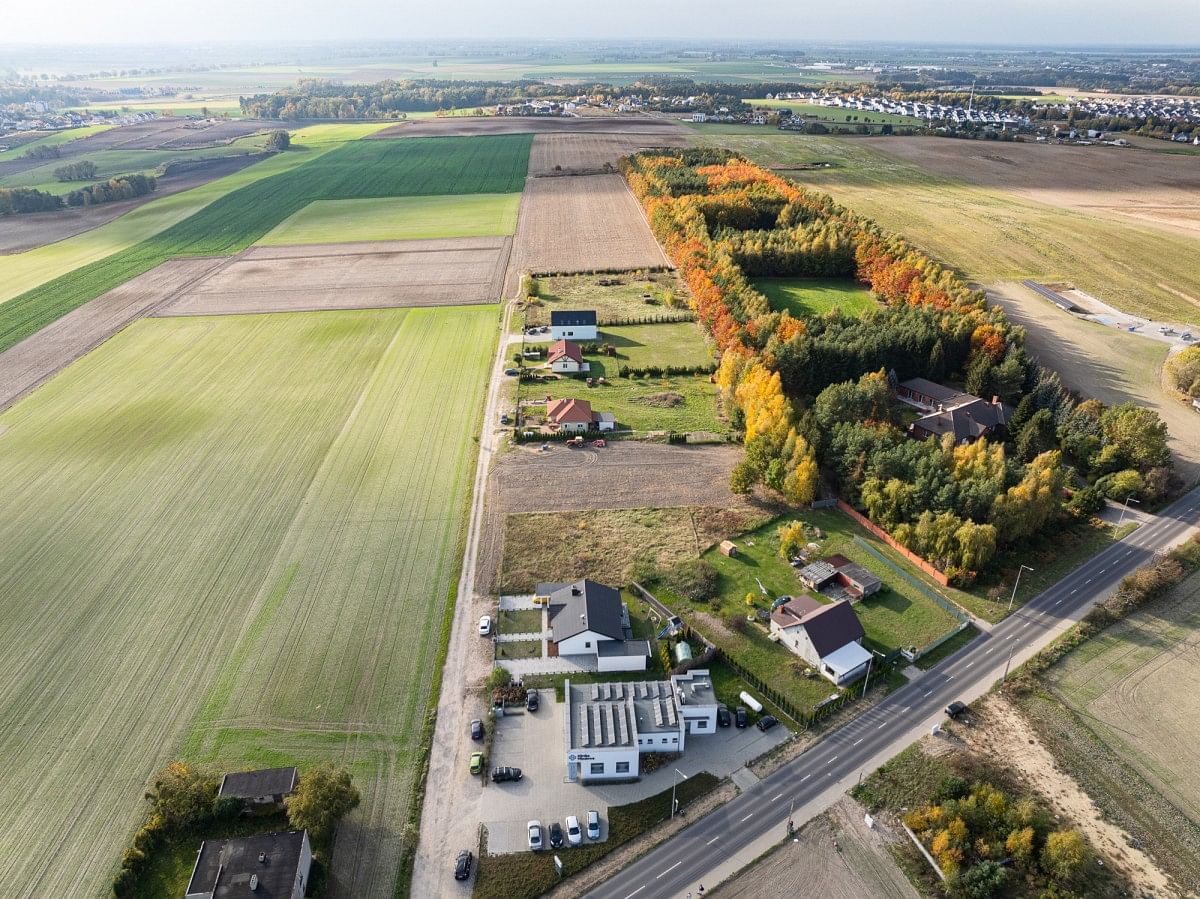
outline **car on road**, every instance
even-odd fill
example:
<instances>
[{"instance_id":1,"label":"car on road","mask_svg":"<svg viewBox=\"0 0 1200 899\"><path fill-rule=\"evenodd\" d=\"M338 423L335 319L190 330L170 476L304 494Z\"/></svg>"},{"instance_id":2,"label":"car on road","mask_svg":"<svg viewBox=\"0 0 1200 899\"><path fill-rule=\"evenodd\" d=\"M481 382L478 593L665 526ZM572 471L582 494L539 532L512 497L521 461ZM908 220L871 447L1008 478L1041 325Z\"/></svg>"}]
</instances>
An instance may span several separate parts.
<instances>
[{"instance_id":1,"label":"car on road","mask_svg":"<svg viewBox=\"0 0 1200 899\"><path fill-rule=\"evenodd\" d=\"M470 758L470 772L473 776L482 773L484 761L484 756L482 752L474 752Z\"/></svg>"},{"instance_id":2,"label":"car on road","mask_svg":"<svg viewBox=\"0 0 1200 899\"><path fill-rule=\"evenodd\" d=\"M1184 331L1180 336L1182 340L1187 341L1191 341L1193 338L1193 334L1189 331Z\"/></svg>"},{"instance_id":3,"label":"car on road","mask_svg":"<svg viewBox=\"0 0 1200 899\"><path fill-rule=\"evenodd\" d=\"M520 781L523 776L521 769L514 767L504 766L494 768L491 776L491 780L496 783Z\"/></svg>"},{"instance_id":4,"label":"car on road","mask_svg":"<svg viewBox=\"0 0 1200 899\"><path fill-rule=\"evenodd\" d=\"M587 836L589 840L599 840L601 835L599 812L595 810L589 810L586 817L586 822Z\"/></svg>"},{"instance_id":5,"label":"car on road","mask_svg":"<svg viewBox=\"0 0 1200 899\"><path fill-rule=\"evenodd\" d=\"M490 615L484 615L479 619L478 632L480 636L490 636L492 629L492 619Z\"/></svg>"},{"instance_id":6,"label":"car on road","mask_svg":"<svg viewBox=\"0 0 1200 899\"><path fill-rule=\"evenodd\" d=\"M745 707L739 705L736 709L735 716L736 724L737 728L745 728L747 725L747 711Z\"/></svg>"},{"instance_id":7,"label":"car on road","mask_svg":"<svg viewBox=\"0 0 1200 899\"><path fill-rule=\"evenodd\" d=\"M567 840L570 845L576 846L581 844L583 838L579 820L575 815L571 815L566 818L566 826Z\"/></svg>"},{"instance_id":8,"label":"car on road","mask_svg":"<svg viewBox=\"0 0 1200 899\"><path fill-rule=\"evenodd\" d=\"M481 719L473 719L470 723L470 733L471 739L478 741L483 739L484 735L484 729Z\"/></svg>"},{"instance_id":9,"label":"car on road","mask_svg":"<svg viewBox=\"0 0 1200 899\"><path fill-rule=\"evenodd\" d=\"M458 855L456 859L454 876L456 880L466 880L470 877L473 861L473 855L470 850L464 849Z\"/></svg>"},{"instance_id":10,"label":"car on road","mask_svg":"<svg viewBox=\"0 0 1200 899\"><path fill-rule=\"evenodd\" d=\"M960 701L954 701L945 709L947 716L955 721L968 711L968 706L964 703Z\"/></svg>"},{"instance_id":11,"label":"car on road","mask_svg":"<svg viewBox=\"0 0 1200 899\"><path fill-rule=\"evenodd\" d=\"M537 712L539 705L539 696L537 690L529 690L527 694L526 707L527 711L532 712Z\"/></svg>"},{"instance_id":12,"label":"car on road","mask_svg":"<svg viewBox=\"0 0 1200 899\"><path fill-rule=\"evenodd\" d=\"M542 827L540 822L536 820L532 820L527 823L527 838L529 849L535 852L543 849Z\"/></svg>"},{"instance_id":13,"label":"car on road","mask_svg":"<svg viewBox=\"0 0 1200 899\"><path fill-rule=\"evenodd\" d=\"M548 840L551 848L561 848L564 844L564 840L563 829L559 823L556 821L549 824L548 831Z\"/></svg>"},{"instance_id":14,"label":"car on road","mask_svg":"<svg viewBox=\"0 0 1200 899\"><path fill-rule=\"evenodd\" d=\"M759 719L756 725L760 731L765 732L778 724L778 719L771 715L766 715Z\"/></svg>"},{"instance_id":15,"label":"car on road","mask_svg":"<svg viewBox=\"0 0 1200 899\"><path fill-rule=\"evenodd\" d=\"M722 704L717 707L717 723L719 727L729 727L732 722L730 711L725 705Z\"/></svg>"}]
</instances>

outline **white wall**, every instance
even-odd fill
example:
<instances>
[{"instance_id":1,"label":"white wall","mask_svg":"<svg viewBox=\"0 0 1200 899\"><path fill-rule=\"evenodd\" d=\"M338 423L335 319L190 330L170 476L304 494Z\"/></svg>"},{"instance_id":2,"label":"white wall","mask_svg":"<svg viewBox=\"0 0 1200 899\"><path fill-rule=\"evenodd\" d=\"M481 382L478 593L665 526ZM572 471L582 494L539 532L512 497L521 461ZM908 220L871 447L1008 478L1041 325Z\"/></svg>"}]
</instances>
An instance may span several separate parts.
<instances>
[{"instance_id":1,"label":"white wall","mask_svg":"<svg viewBox=\"0 0 1200 899\"><path fill-rule=\"evenodd\" d=\"M622 671L644 671L646 668L647 656L635 656L623 655L607 657L597 656L597 668L599 672Z\"/></svg>"},{"instance_id":2,"label":"white wall","mask_svg":"<svg viewBox=\"0 0 1200 899\"><path fill-rule=\"evenodd\" d=\"M609 640L610 638L588 630L559 642L558 647L559 655L572 655L595 654L597 642Z\"/></svg>"},{"instance_id":3,"label":"white wall","mask_svg":"<svg viewBox=\"0 0 1200 899\"><path fill-rule=\"evenodd\" d=\"M566 758L568 778L571 772L571 761L575 762L575 780L594 781L636 778L640 775L638 746L616 748L600 748L590 747L569 751ZM593 773L592 765L603 765L603 771ZM627 765L629 769L621 771L616 770L619 764Z\"/></svg>"},{"instance_id":4,"label":"white wall","mask_svg":"<svg viewBox=\"0 0 1200 899\"><path fill-rule=\"evenodd\" d=\"M597 340L598 330L597 326L581 326L573 325L571 326L552 326L551 333L553 339L569 339L577 341Z\"/></svg>"},{"instance_id":5,"label":"white wall","mask_svg":"<svg viewBox=\"0 0 1200 899\"><path fill-rule=\"evenodd\" d=\"M638 734L639 749L642 752L681 752L684 747L684 736L681 722L678 732L666 732L650 734Z\"/></svg>"},{"instance_id":6,"label":"white wall","mask_svg":"<svg viewBox=\"0 0 1200 899\"><path fill-rule=\"evenodd\" d=\"M579 373L581 369L581 365L569 357L564 356L557 359L550 365L551 370L557 373Z\"/></svg>"}]
</instances>

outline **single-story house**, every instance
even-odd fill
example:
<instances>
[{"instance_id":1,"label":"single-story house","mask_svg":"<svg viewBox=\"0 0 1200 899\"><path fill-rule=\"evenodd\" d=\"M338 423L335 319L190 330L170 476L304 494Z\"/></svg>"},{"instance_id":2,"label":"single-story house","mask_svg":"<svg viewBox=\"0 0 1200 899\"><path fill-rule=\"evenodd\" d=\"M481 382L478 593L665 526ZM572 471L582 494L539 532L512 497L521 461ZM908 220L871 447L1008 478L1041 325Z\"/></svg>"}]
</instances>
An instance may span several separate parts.
<instances>
[{"instance_id":1,"label":"single-story house","mask_svg":"<svg viewBox=\"0 0 1200 899\"><path fill-rule=\"evenodd\" d=\"M206 840L201 845L184 899L229 899L259 896L274 899L302 899L307 889L312 859L310 842L306 830L282 833L270 833L223 840Z\"/></svg>"},{"instance_id":2,"label":"single-story house","mask_svg":"<svg viewBox=\"0 0 1200 899\"><path fill-rule=\"evenodd\" d=\"M692 670L664 681L653 681L572 685L569 679L564 684L565 709L564 734L567 778L569 782L622 781L640 778L640 755L652 752L684 753L688 735L716 733L717 702L708 670Z\"/></svg>"},{"instance_id":3,"label":"single-story house","mask_svg":"<svg viewBox=\"0 0 1200 899\"><path fill-rule=\"evenodd\" d=\"M546 598L551 636L547 649L551 656L595 656L597 671L644 671L651 651L648 640L633 640L628 610L617 589L586 579L567 584L559 583L537 584L535 594Z\"/></svg>"},{"instance_id":4,"label":"single-story house","mask_svg":"<svg viewBox=\"0 0 1200 899\"><path fill-rule=\"evenodd\" d=\"M938 438L951 433L956 444L971 443L979 439L1003 433L1012 417L1013 409L995 396L988 401L921 378L913 378L898 385L896 393L898 399L927 413L909 425L909 435L917 439Z\"/></svg>"},{"instance_id":5,"label":"single-story house","mask_svg":"<svg viewBox=\"0 0 1200 899\"><path fill-rule=\"evenodd\" d=\"M285 799L295 790L298 779L297 769L293 767L285 767L224 774L218 792L218 797L239 799L246 807L261 807L271 805L282 807Z\"/></svg>"},{"instance_id":6,"label":"single-story house","mask_svg":"<svg viewBox=\"0 0 1200 899\"><path fill-rule=\"evenodd\" d=\"M772 612L770 628L771 632L778 635L779 642L801 658L836 685L841 686L862 677L865 673L872 657L871 653L861 646L865 633L850 603L844 600L824 605L809 597L796 597Z\"/></svg>"},{"instance_id":7,"label":"single-story house","mask_svg":"<svg viewBox=\"0 0 1200 899\"><path fill-rule=\"evenodd\" d=\"M611 431L615 429L615 417L610 413L594 413L589 401L570 398L554 400L548 398L545 420L547 426L554 430L571 433L584 433L590 430Z\"/></svg>"},{"instance_id":8,"label":"single-story house","mask_svg":"<svg viewBox=\"0 0 1200 899\"><path fill-rule=\"evenodd\" d=\"M558 340L550 346L547 358L547 365L552 371L562 374L576 374L587 370L588 366L583 360L582 352L578 344L567 340Z\"/></svg>"},{"instance_id":9,"label":"single-story house","mask_svg":"<svg viewBox=\"0 0 1200 899\"><path fill-rule=\"evenodd\" d=\"M550 312L550 325L552 337L556 340L569 339L579 341L597 340L598 334L597 313L593 310L556 310Z\"/></svg>"}]
</instances>

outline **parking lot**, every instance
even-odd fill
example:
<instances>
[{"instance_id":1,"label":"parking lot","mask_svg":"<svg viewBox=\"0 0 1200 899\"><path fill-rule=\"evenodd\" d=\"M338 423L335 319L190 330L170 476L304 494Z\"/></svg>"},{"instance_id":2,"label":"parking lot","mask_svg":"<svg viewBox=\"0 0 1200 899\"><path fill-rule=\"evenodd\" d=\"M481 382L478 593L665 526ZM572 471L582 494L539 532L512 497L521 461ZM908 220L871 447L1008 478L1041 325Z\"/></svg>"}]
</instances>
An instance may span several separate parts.
<instances>
[{"instance_id":1,"label":"parking lot","mask_svg":"<svg viewBox=\"0 0 1200 899\"><path fill-rule=\"evenodd\" d=\"M587 811L594 809L601 813L601 840L607 839L607 808L636 801L670 788L676 767L685 777L707 771L721 778L732 775L750 761L787 738L790 733L781 725L765 733L755 729L724 728L713 735L689 736L684 755L672 765L667 765L633 783L588 785L566 781L563 738L563 705L555 701L553 690L541 690L541 707L537 713L515 713L494 720L495 734L489 766L521 767L524 777L517 783L486 784L479 803L480 819L487 828L489 854L527 851L527 822L533 820L541 821L544 830L553 820L562 824L568 815L575 814L583 824ZM748 776L750 772L739 772L739 781Z\"/></svg>"}]
</instances>

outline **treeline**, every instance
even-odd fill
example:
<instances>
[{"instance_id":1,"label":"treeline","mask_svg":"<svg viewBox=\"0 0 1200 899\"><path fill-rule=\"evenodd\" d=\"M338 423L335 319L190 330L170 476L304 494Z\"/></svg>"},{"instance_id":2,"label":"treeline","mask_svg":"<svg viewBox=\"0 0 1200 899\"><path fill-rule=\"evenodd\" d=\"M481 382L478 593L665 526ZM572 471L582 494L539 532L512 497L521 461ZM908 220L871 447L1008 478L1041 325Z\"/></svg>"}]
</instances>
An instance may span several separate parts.
<instances>
[{"instance_id":1,"label":"treeline","mask_svg":"<svg viewBox=\"0 0 1200 899\"><path fill-rule=\"evenodd\" d=\"M60 158L60 148L56 145L36 145L29 147L19 158L37 160L45 160Z\"/></svg>"},{"instance_id":2,"label":"treeline","mask_svg":"<svg viewBox=\"0 0 1200 899\"><path fill-rule=\"evenodd\" d=\"M58 196L31 188L0 188L0 216L48 211L52 211L63 207L63 200Z\"/></svg>"},{"instance_id":3,"label":"treeline","mask_svg":"<svg viewBox=\"0 0 1200 899\"><path fill-rule=\"evenodd\" d=\"M56 180L66 182L88 180L96 176L98 169L94 162L83 160L56 167L53 173Z\"/></svg>"},{"instance_id":4,"label":"treeline","mask_svg":"<svg viewBox=\"0 0 1200 899\"><path fill-rule=\"evenodd\" d=\"M0 188L0 215L10 215L59 210L68 207L84 207L142 196L155 190L157 186L156 179L152 176L137 174L111 179L74 190L64 196L60 196L29 188Z\"/></svg>"}]
</instances>

